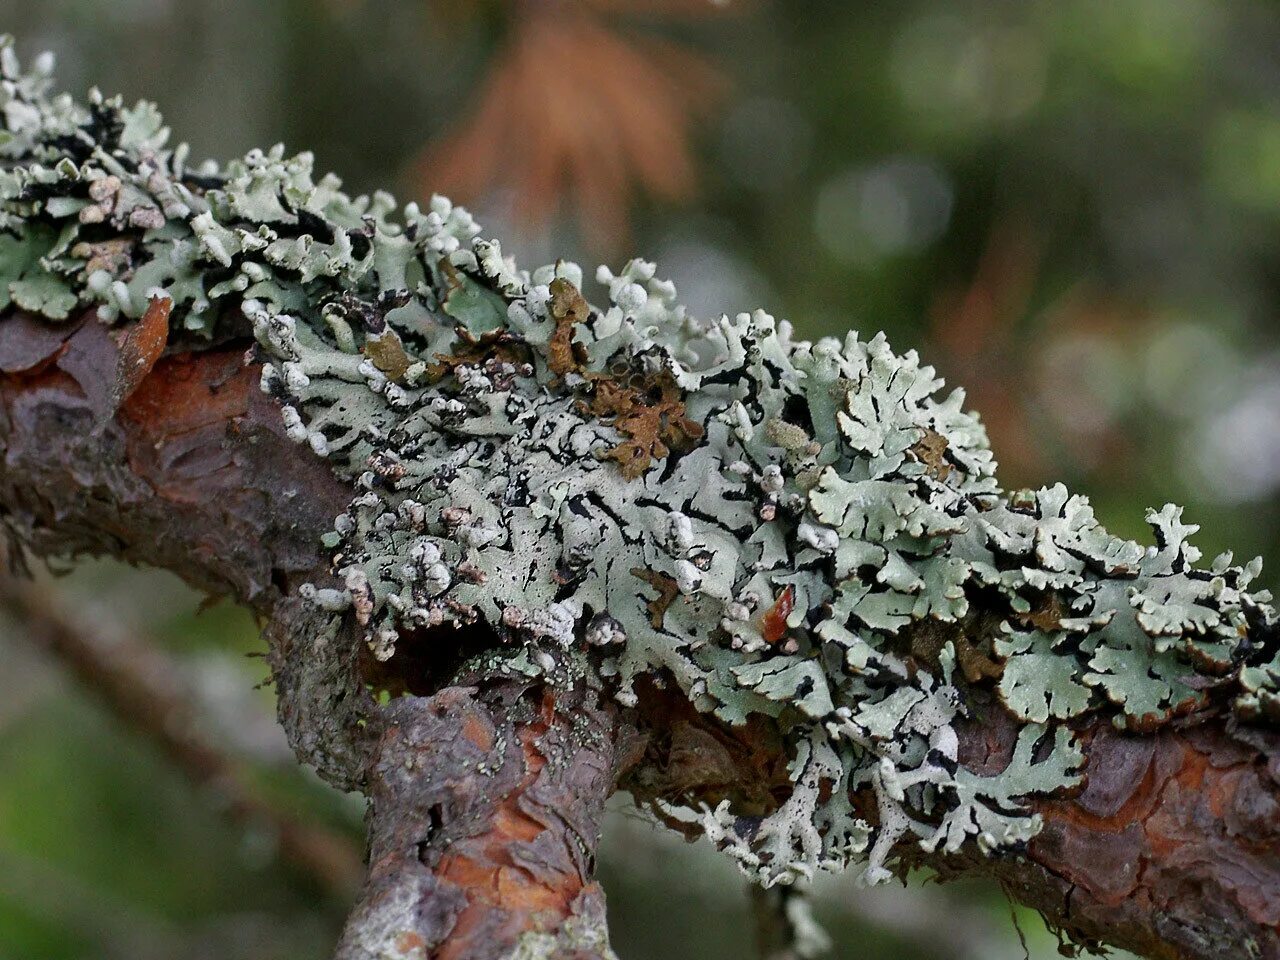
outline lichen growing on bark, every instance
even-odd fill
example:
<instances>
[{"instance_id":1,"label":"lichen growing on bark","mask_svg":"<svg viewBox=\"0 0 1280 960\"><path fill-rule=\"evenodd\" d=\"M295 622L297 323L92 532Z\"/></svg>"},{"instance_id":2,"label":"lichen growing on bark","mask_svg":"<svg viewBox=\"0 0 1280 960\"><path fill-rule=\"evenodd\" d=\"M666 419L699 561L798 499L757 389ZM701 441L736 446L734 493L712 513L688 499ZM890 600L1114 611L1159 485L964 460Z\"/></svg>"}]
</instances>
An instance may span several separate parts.
<instances>
[{"instance_id":1,"label":"lichen growing on bark","mask_svg":"<svg viewBox=\"0 0 1280 960\"><path fill-rule=\"evenodd\" d=\"M895 847L910 837L928 849L1015 849L1040 827L1025 801L1076 786L1082 757L1069 722L1102 710L1122 726L1149 730L1218 697L1249 718L1277 714L1279 670L1268 593L1248 591L1260 568L1222 555L1205 568L1176 507L1149 513L1156 544L1147 548L1107 533L1084 500L1060 487L1004 494L981 423L914 353L894 354L883 337L796 341L789 326L761 311L708 321L691 318L647 261L596 271L602 306L588 304L581 268L567 262L521 271L463 210L438 197L396 215L391 196L347 197L334 176L314 178L310 156L256 151L223 167L190 167L151 105L50 96L49 62L22 74L7 43L2 49L4 133L0 138L0 300L59 321L92 304L102 324L126 326L163 301L171 337L256 336L264 389L280 402L285 430L353 483L358 492L327 538L339 584L307 586L303 594L328 624L313 651L338 642L337 622L351 616L374 659L434 644L448 660L453 626L483 623L502 644L495 665L553 679L595 657L609 695L633 705L639 678L677 686L698 709L734 725L760 714L774 719L790 743L791 794L765 816L743 817L726 801L714 809L678 810L766 885L860 862L869 881L885 879ZM1023 725L1010 763L999 776L979 777L959 767L957 727L980 689L989 688ZM852 795L870 790L875 816L855 811ZM314 708L324 684L307 690Z\"/></svg>"}]
</instances>

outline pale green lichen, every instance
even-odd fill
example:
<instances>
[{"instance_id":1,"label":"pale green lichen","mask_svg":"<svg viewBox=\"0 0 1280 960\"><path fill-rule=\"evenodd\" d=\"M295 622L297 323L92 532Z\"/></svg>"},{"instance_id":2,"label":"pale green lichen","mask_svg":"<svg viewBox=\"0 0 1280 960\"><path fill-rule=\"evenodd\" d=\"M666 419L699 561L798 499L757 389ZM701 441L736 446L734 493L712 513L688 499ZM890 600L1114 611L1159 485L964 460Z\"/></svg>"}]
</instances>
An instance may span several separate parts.
<instances>
[{"instance_id":1,"label":"pale green lichen","mask_svg":"<svg viewBox=\"0 0 1280 960\"><path fill-rule=\"evenodd\" d=\"M697 708L735 725L755 714L775 718L791 744L791 795L764 817L741 817L729 804L682 812L766 885L861 861L868 881L884 879L895 846L913 836L927 849L1014 849L1039 829L1023 802L1079 783L1082 755L1066 722L1091 711L1110 711L1118 724L1149 729L1213 698L1233 697L1245 716L1274 713L1280 698L1268 593L1247 591L1260 567L1222 557L1203 569L1176 507L1149 514L1157 545L1146 549L1106 532L1084 499L1057 487L1005 496L981 424L913 353L895 354L883 338L803 341L765 312L695 321L647 261L597 271L605 306L591 309L581 298L582 270L564 262L527 272L511 263L465 212L440 197L395 219L390 196L348 198L332 176L314 180L310 156L256 151L224 168L189 168L149 104L131 110L93 94L87 107L48 93L48 63L22 75L7 44L2 56L5 132L0 142L0 297L58 320L91 303L104 323L138 316L151 296L166 295L191 335L220 336L251 329L264 357L262 388L281 402L287 435L327 459L359 492L327 538L341 586L307 587L305 595L330 621L353 615L374 657L389 659L402 644L450 644L444 625L483 621L514 651L521 670L549 674L593 648L615 697L633 704L639 677L677 685ZM959 767L957 724L984 685L1024 724L1008 768L985 778ZM879 815L866 823L850 801L859 788L873 791Z\"/></svg>"},{"instance_id":2,"label":"pale green lichen","mask_svg":"<svg viewBox=\"0 0 1280 960\"><path fill-rule=\"evenodd\" d=\"M507 956L506 960L549 960L569 956L586 956L599 957L603 960L617 960L617 955L610 946L607 926L602 911L594 903L588 915L573 914L562 923L554 934L535 931L529 931L522 934L515 946Z\"/></svg>"}]
</instances>

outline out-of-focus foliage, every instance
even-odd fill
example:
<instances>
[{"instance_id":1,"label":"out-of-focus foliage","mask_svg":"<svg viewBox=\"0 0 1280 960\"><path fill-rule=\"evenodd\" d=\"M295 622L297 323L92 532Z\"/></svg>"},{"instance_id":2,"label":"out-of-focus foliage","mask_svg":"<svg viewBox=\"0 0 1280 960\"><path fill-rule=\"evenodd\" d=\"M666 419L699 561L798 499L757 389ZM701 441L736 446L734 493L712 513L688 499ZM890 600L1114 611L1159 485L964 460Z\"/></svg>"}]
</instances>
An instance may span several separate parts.
<instances>
[{"instance_id":1,"label":"out-of-focus foliage","mask_svg":"<svg viewBox=\"0 0 1280 960\"><path fill-rule=\"evenodd\" d=\"M217 960L290 960L327 954L345 907L324 893L324 887L278 860L274 836L259 829L231 827L217 788L198 789L173 768L154 745L123 726L23 639L20 625L0 617L0 847L0 959L73 958L112 960L166 960L177 957ZM345 831L358 845L360 805L320 787L313 775L300 774L273 716L271 694L254 686L267 673L263 661L245 656L259 647L247 615L225 604L193 617L195 597L167 574L137 572L106 563L87 565L58 587L80 616L160 639L181 664L181 682L195 691L201 732L227 743L229 752L252 766L260 788L290 815Z\"/></svg>"},{"instance_id":2,"label":"out-of-focus foliage","mask_svg":"<svg viewBox=\"0 0 1280 960\"><path fill-rule=\"evenodd\" d=\"M727 85L718 106L688 125L690 199L650 189L629 204L631 240L583 232L574 215L586 197L555 205L519 194L528 146L512 139L472 206L529 263L561 254L589 263L638 251L656 258L700 313L765 306L809 335L884 328L899 349L915 346L983 412L1006 484L1063 481L1094 498L1100 518L1118 533L1142 538L1143 507L1184 501L1205 552L1269 553L1274 585L1280 480L1280 259L1280 8L1257 0L958 0L752 2L726 16L669 17L693 0L596 0L587 12L615 44L674 43L716 69ZM196 155L227 157L274 138L310 150L359 190L391 185L406 199L426 193L422 152L469 128L510 42L513 4L397 0L0 0L0 29L17 33L24 57L47 46L59 52L61 83L155 98ZM153 944L252 943L189 956L318 957L339 913L260 855L261 845L227 830L206 801L22 649L9 630L0 673L0 956L120 956L150 935ZM738 889L692 885L711 868L648 850L632 833L606 850L606 880L624 957L671 956L678 941L717 933L703 919L713 909L745 938ZM262 675L239 653L254 646L245 620L176 618L190 598L155 591L153 627L201 666L246 687ZM870 956L933 956L936 948L860 933ZM1018 955L1001 906L965 899L1006 938L984 956ZM132 617L139 591L130 585L111 600ZM1034 957L1052 956L1051 942L1028 926ZM713 957L719 946L690 939L690 955ZM640 159L625 148L616 162L634 172ZM685 76L652 81L688 93ZM552 214L536 227L517 214ZM527 119L502 131L544 129Z\"/></svg>"},{"instance_id":3,"label":"out-of-focus foliage","mask_svg":"<svg viewBox=\"0 0 1280 960\"><path fill-rule=\"evenodd\" d=\"M564 209L574 210L581 233L602 249L616 251L628 237L628 205L636 189L667 201L687 200L695 183L690 134L696 120L705 119L724 87L723 76L688 46L651 34L619 29L617 19L628 14L664 19L705 17L725 8L708 0L574 0L568 3L519 3L497 1L471 5L472 16L486 10L501 15L504 35L493 49L481 89L462 106L451 132L427 149L417 168L415 186L470 202L492 191L506 195L523 223L536 229ZM457 11L463 4L435 3L436 7Z\"/></svg>"}]
</instances>

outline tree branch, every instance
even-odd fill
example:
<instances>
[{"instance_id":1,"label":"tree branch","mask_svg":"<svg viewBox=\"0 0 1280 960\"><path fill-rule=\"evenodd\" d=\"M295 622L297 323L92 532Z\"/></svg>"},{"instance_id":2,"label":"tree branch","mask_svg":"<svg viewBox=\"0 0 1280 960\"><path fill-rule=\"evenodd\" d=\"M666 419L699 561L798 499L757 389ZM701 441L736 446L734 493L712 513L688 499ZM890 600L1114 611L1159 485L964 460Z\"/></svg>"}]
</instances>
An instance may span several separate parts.
<instances>
[{"instance_id":1,"label":"tree branch","mask_svg":"<svg viewBox=\"0 0 1280 960\"><path fill-rule=\"evenodd\" d=\"M370 872L364 895L350 919L337 955L342 960L370 957L430 957L448 960L503 958L522 946L531 957L612 958L604 921L604 896L592 878L604 804L614 781L616 709L601 703L587 690L557 691L522 679L487 683L485 688L451 686L430 697L403 696L390 702L379 715L379 734L370 771Z\"/></svg>"},{"instance_id":2,"label":"tree branch","mask_svg":"<svg viewBox=\"0 0 1280 960\"><path fill-rule=\"evenodd\" d=\"M0 345L0 433L5 459L0 488L6 523L18 541L40 555L98 555L165 568L212 595L230 595L265 615L303 580L327 564L317 537L349 499L349 489L315 458L302 456L283 437L277 408L257 390L257 368L244 363L244 344L176 354L160 359L152 373L122 404L112 400L121 348L87 312L81 321L53 326L16 312L4 317Z\"/></svg>"},{"instance_id":3,"label":"tree branch","mask_svg":"<svg viewBox=\"0 0 1280 960\"><path fill-rule=\"evenodd\" d=\"M1265 596L1247 591L1258 570L1223 559L1203 570L1175 507L1153 515L1159 546L1148 551L1111 535L1063 488L1004 498L980 424L953 397L938 400L932 370L876 341L804 345L764 314L695 328L648 263L600 273L613 307L595 312L558 264L544 282L515 271L465 214L443 201L391 223L384 198L354 200L311 178L310 161L252 152L225 177L190 172L149 109L48 100L44 75L24 76L0 56L17 171L0 184L0 210L19 234L8 295L53 317L92 301L99 313L51 326L10 306L0 317L0 516L16 542L39 555L98 553L166 567L209 592L230 594L263 617L283 725L297 754L333 784L371 796L369 883L340 947L341 957L609 957L591 866L601 807L616 781L674 826L710 810L699 826L765 881L784 881L865 853L870 880L923 863L946 875L987 872L1078 942L1117 944L1160 958L1280 957L1280 742L1238 720L1280 711L1280 638ZM245 355L250 325L269 366Z\"/></svg>"},{"instance_id":4,"label":"tree branch","mask_svg":"<svg viewBox=\"0 0 1280 960\"><path fill-rule=\"evenodd\" d=\"M1151 735L1122 734L1101 721L1085 731L1087 784L1078 797L1036 804L1047 825L1028 847L1027 858L998 859L989 870L1014 898L1040 910L1049 924L1080 943L1116 945L1153 958L1280 957L1280 738L1272 731L1244 726L1221 716L1201 716ZM1005 764L1015 738L1001 712L993 708L968 732L961 760L972 770L995 773ZM937 864L945 875L973 864Z\"/></svg>"},{"instance_id":5,"label":"tree branch","mask_svg":"<svg viewBox=\"0 0 1280 960\"><path fill-rule=\"evenodd\" d=\"M92 393L116 368L110 343L97 345L100 367L66 361L100 326L54 327L12 311L0 319L0 515L18 542L39 556L108 555L168 568L203 590L230 594L266 618L283 722L303 756L312 755L318 722L306 701L306 680L296 668L295 645L314 642L307 607L294 596L299 582L328 578L320 537L351 494L320 462L283 437L277 412L256 388L260 368L246 363L243 345L167 356L120 408L101 421ZM603 894L591 880L602 805L612 791L618 726L615 709L599 703L586 689L562 695L514 681L485 688L451 687L431 696L404 696L381 707L366 697L367 734L347 770L329 769L331 779L350 778L370 795L370 879L338 953L345 960L386 956L500 957L527 935L565 957L610 957L603 925ZM152 689L136 699L147 683L89 647L25 587L6 580L0 598L122 711L145 724L182 706ZM205 773L217 763L186 741L170 744ZM363 694L354 662L349 685ZM418 907L395 915L406 896Z\"/></svg>"}]
</instances>

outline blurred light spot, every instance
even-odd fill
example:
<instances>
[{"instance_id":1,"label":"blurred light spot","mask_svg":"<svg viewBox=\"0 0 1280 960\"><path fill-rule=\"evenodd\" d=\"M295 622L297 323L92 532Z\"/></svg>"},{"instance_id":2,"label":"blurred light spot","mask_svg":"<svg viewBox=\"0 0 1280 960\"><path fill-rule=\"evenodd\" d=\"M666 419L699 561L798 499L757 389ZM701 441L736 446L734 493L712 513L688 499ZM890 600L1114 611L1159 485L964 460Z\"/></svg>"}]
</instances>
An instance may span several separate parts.
<instances>
[{"instance_id":1,"label":"blurred light spot","mask_svg":"<svg viewBox=\"0 0 1280 960\"><path fill-rule=\"evenodd\" d=\"M806 169L810 158L813 136L811 126L793 104L784 100L759 98L744 101L733 108L725 120L722 131L721 150L725 170L738 184L761 191L772 191L791 183Z\"/></svg>"},{"instance_id":2,"label":"blurred light spot","mask_svg":"<svg viewBox=\"0 0 1280 960\"><path fill-rule=\"evenodd\" d=\"M778 300L763 276L746 263L723 248L703 238L686 236L670 237L661 244L657 259L658 275L669 279L676 284L679 301L685 305L693 316L705 319L754 309Z\"/></svg>"},{"instance_id":3,"label":"blurred light spot","mask_svg":"<svg viewBox=\"0 0 1280 960\"><path fill-rule=\"evenodd\" d=\"M1274 210L1280 207L1280 118L1266 114L1234 111L1216 119L1209 144L1209 165L1211 181L1219 193L1239 203L1256 208Z\"/></svg>"},{"instance_id":4,"label":"blurred light spot","mask_svg":"<svg viewBox=\"0 0 1280 960\"><path fill-rule=\"evenodd\" d=\"M1040 39L1030 31L1017 27L968 23L955 15L943 14L911 21L896 41L891 57L890 72L908 108L948 128L976 126L1014 119L1035 106L1044 95L1046 70L1045 55Z\"/></svg>"},{"instance_id":5,"label":"blurred light spot","mask_svg":"<svg viewBox=\"0 0 1280 960\"><path fill-rule=\"evenodd\" d=\"M884 256L913 252L936 240L947 228L953 205L952 187L944 173L928 162L913 158L895 158L868 169L849 171L830 180L819 191L816 203L814 229L819 240L833 256L846 262L868 264Z\"/></svg>"},{"instance_id":6,"label":"blurred light spot","mask_svg":"<svg viewBox=\"0 0 1280 960\"><path fill-rule=\"evenodd\" d=\"M1189 322L1176 322L1156 328L1143 353L1144 381L1147 394L1154 405L1164 413L1180 417L1188 417L1207 408L1216 409L1222 407L1225 396L1233 391L1232 371L1239 366L1234 354L1219 334L1204 324Z\"/></svg>"},{"instance_id":7,"label":"blurred light spot","mask_svg":"<svg viewBox=\"0 0 1280 960\"><path fill-rule=\"evenodd\" d=\"M1040 401L1063 431L1081 435L1098 435L1111 428L1117 417L1132 401L1126 375L1129 365L1123 351L1108 338L1092 335L1075 335L1060 339L1049 345L1042 358L1042 372L1039 378Z\"/></svg>"},{"instance_id":8,"label":"blurred light spot","mask_svg":"<svg viewBox=\"0 0 1280 960\"><path fill-rule=\"evenodd\" d=\"M1191 434L1184 463L1196 475L1186 478L1204 497L1228 503L1239 503L1262 499L1280 487L1280 367L1272 361L1261 376L1236 403L1221 413L1209 417Z\"/></svg>"},{"instance_id":9,"label":"blurred light spot","mask_svg":"<svg viewBox=\"0 0 1280 960\"><path fill-rule=\"evenodd\" d=\"M1214 37L1221 30L1222 10L1226 5L1209 0L1078 0L1060 7L1062 19L1057 26L1055 42L1069 50L1071 58L1082 57L1084 66L1092 68L1097 77L1107 77L1137 91L1169 93L1175 85L1195 81L1204 63L1204 53L1218 42Z\"/></svg>"},{"instance_id":10,"label":"blurred light spot","mask_svg":"<svg viewBox=\"0 0 1280 960\"><path fill-rule=\"evenodd\" d=\"M1189 188L1184 183L1145 167L1139 170L1110 173L1095 187L1101 232L1119 269L1131 276L1140 276L1185 287L1195 271L1205 269L1204 212L1188 198Z\"/></svg>"}]
</instances>

